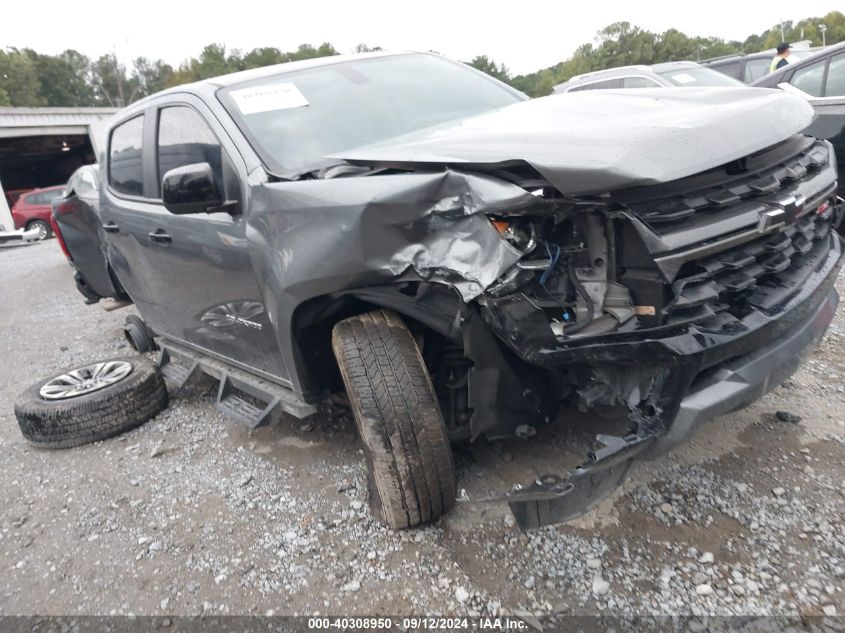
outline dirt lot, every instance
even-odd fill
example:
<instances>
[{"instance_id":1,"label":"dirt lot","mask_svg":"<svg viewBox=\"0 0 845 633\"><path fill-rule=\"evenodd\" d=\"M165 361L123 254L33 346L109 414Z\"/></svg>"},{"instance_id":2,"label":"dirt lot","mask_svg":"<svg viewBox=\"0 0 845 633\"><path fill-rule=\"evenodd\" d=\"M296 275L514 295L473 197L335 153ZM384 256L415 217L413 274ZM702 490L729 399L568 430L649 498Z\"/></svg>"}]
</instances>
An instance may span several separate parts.
<instances>
[{"instance_id":1,"label":"dirt lot","mask_svg":"<svg viewBox=\"0 0 845 633\"><path fill-rule=\"evenodd\" d=\"M142 427L119 438L76 449L53 452L34 449L21 438L12 409L17 394L40 377L99 359L131 354L120 329L128 308L111 313L84 304L72 285L71 272L53 239L43 245L0 249L0 479L0 614L115 614L462 613L819 614L845 613L845 316L842 309L818 351L791 380L748 409L713 421L686 445L660 460L639 464L627 484L589 515L563 526L521 535L504 507L461 504L438 525L411 532L393 533L369 518L361 448L347 413L328 408L308 423L291 419L252 434L218 413L208 393L174 398L166 411ZM493 444L482 442L458 452L459 486L473 496L502 489L577 462L598 422L569 414L534 438ZM778 409L802 416L798 424L777 420ZM540 452L542 465L532 470L527 456Z\"/></svg>"}]
</instances>

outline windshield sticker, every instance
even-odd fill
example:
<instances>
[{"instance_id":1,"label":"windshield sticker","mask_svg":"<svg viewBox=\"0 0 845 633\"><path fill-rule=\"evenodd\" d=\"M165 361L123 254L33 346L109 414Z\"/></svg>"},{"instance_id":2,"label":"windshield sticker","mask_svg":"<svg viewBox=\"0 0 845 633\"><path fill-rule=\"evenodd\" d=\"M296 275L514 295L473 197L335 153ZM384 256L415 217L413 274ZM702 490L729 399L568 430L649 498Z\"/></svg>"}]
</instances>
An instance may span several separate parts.
<instances>
[{"instance_id":1,"label":"windshield sticker","mask_svg":"<svg viewBox=\"0 0 845 633\"><path fill-rule=\"evenodd\" d=\"M695 82L695 78L691 75L687 73L678 73L672 75L672 79L677 82L681 84L687 84Z\"/></svg>"},{"instance_id":2,"label":"windshield sticker","mask_svg":"<svg viewBox=\"0 0 845 633\"><path fill-rule=\"evenodd\" d=\"M309 102L294 83L282 83L231 91L231 96L242 114L247 115L264 112L308 106Z\"/></svg>"}]
</instances>

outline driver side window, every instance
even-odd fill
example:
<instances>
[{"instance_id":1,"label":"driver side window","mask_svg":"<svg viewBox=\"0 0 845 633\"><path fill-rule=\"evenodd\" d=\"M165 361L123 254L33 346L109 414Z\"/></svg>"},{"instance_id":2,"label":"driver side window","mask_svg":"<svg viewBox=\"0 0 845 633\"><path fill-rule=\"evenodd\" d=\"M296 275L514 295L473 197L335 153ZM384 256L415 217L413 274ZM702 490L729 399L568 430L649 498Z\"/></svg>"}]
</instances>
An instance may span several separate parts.
<instances>
[{"instance_id":1,"label":"driver side window","mask_svg":"<svg viewBox=\"0 0 845 633\"><path fill-rule=\"evenodd\" d=\"M189 106L169 106L161 109L159 116L157 149L158 181L160 185L166 172L178 167L199 163L209 163L218 183L222 183L222 148L214 134L200 114Z\"/></svg>"}]
</instances>

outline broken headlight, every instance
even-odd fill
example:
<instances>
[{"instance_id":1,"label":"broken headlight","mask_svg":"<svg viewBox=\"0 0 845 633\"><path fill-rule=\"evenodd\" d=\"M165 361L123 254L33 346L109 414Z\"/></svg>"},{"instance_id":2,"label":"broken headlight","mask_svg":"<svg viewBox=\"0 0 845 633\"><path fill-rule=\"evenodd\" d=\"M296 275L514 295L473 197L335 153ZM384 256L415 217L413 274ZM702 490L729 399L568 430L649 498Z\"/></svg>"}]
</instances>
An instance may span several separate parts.
<instances>
[{"instance_id":1,"label":"broken headlight","mask_svg":"<svg viewBox=\"0 0 845 633\"><path fill-rule=\"evenodd\" d=\"M535 229L532 223L523 219L507 219L491 217L490 221L492 225L503 239L504 239L515 248L525 254L530 253L535 247L537 243L537 239Z\"/></svg>"}]
</instances>

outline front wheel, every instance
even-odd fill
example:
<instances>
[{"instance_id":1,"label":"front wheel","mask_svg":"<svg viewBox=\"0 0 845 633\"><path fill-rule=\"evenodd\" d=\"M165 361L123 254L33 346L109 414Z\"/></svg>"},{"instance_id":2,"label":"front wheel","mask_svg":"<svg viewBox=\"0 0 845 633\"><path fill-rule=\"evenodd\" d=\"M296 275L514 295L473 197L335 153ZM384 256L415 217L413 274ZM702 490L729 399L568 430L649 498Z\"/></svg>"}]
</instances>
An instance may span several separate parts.
<instances>
[{"instance_id":1,"label":"front wheel","mask_svg":"<svg viewBox=\"0 0 845 633\"><path fill-rule=\"evenodd\" d=\"M346 319L335 325L332 335L332 344L359 432L364 442L369 474L371 507L391 527L398 529L413 527L436 520L455 504L456 488L451 449L446 429L430 379L415 341L399 316L392 312L380 310Z\"/></svg>"},{"instance_id":2,"label":"front wheel","mask_svg":"<svg viewBox=\"0 0 845 633\"><path fill-rule=\"evenodd\" d=\"M26 229L29 230L34 229L38 230L38 240L46 240L51 236L52 232L50 225L46 222L42 220L33 220L27 224Z\"/></svg>"}]
</instances>

